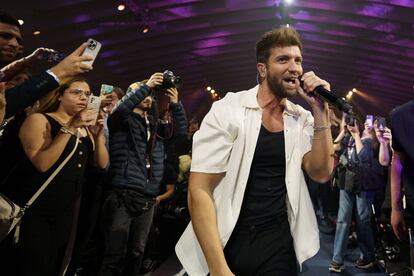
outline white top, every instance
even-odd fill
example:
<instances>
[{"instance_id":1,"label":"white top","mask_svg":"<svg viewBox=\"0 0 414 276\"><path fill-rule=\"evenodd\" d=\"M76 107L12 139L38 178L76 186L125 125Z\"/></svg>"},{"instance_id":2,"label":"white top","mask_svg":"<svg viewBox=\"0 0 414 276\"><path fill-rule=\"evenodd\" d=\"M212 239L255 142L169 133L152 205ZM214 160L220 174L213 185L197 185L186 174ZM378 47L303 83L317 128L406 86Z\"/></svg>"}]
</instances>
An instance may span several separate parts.
<instances>
[{"instance_id":1,"label":"white top","mask_svg":"<svg viewBox=\"0 0 414 276\"><path fill-rule=\"evenodd\" d=\"M213 194L216 210L219 235L224 248L236 224L240 211L252 161L262 121L262 111L258 104L257 99L258 86L249 90L236 93L228 93L222 100L215 102L201 124L200 130L195 133L193 140L193 156L191 172L214 173L226 172L225 176L216 187ZM300 265L307 259L315 255L319 249L319 238L317 222L301 166L304 155L311 150L313 131L313 118L310 112L287 100L283 114L286 164L286 173L285 180L287 191L287 202L288 218L293 239L297 259ZM207 275L208 271L207 263L190 222L176 246L176 253L182 265L190 276Z\"/></svg>"}]
</instances>

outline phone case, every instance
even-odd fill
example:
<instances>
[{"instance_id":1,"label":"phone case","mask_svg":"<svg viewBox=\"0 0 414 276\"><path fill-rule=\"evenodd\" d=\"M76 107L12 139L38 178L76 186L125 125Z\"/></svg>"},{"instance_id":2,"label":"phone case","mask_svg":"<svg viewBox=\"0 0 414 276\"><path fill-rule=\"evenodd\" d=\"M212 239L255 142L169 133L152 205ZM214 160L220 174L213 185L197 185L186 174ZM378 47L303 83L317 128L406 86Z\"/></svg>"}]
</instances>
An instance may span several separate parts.
<instances>
[{"instance_id":1,"label":"phone case","mask_svg":"<svg viewBox=\"0 0 414 276\"><path fill-rule=\"evenodd\" d=\"M82 54L82 55L89 54L93 56L93 60L89 61L85 61L82 63L92 65L98 54L101 48L101 43L91 38L90 37L87 41L88 46L87 47Z\"/></svg>"},{"instance_id":2,"label":"phone case","mask_svg":"<svg viewBox=\"0 0 414 276\"><path fill-rule=\"evenodd\" d=\"M378 127L380 131L383 131L385 129L386 125L386 121L384 117L379 117L378 120Z\"/></svg>"},{"instance_id":3,"label":"phone case","mask_svg":"<svg viewBox=\"0 0 414 276\"><path fill-rule=\"evenodd\" d=\"M102 84L101 86L100 95L106 95L111 94L113 90L113 86L112 85Z\"/></svg>"},{"instance_id":4,"label":"phone case","mask_svg":"<svg viewBox=\"0 0 414 276\"><path fill-rule=\"evenodd\" d=\"M87 108L89 109L90 108L94 109L97 113L96 116L91 124L91 125L95 125L98 116L101 103L101 98L98 96L91 95L88 100L88 104Z\"/></svg>"},{"instance_id":5,"label":"phone case","mask_svg":"<svg viewBox=\"0 0 414 276\"><path fill-rule=\"evenodd\" d=\"M366 115L366 122L369 127L372 127L373 125L374 120L374 116L372 115Z\"/></svg>"}]
</instances>

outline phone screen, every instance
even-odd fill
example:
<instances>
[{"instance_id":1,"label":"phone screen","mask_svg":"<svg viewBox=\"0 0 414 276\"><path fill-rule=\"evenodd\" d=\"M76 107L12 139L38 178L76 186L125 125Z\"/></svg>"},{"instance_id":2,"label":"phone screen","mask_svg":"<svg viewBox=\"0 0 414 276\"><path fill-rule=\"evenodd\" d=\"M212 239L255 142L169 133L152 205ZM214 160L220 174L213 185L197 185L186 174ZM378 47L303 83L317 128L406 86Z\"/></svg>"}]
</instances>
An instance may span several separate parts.
<instances>
[{"instance_id":1,"label":"phone screen","mask_svg":"<svg viewBox=\"0 0 414 276\"><path fill-rule=\"evenodd\" d=\"M369 127L373 127L374 116L372 115L367 115L366 118L366 123L368 126Z\"/></svg>"}]
</instances>

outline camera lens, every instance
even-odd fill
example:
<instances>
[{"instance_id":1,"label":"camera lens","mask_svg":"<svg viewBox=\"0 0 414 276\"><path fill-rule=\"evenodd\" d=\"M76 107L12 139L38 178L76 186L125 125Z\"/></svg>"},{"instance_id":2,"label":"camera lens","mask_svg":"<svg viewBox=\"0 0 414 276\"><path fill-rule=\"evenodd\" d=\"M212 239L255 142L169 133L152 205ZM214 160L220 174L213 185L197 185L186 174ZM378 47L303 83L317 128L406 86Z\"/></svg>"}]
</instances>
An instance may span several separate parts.
<instances>
[{"instance_id":1,"label":"camera lens","mask_svg":"<svg viewBox=\"0 0 414 276\"><path fill-rule=\"evenodd\" d=\"M182 84L182 79L178 76L177 76L172 79L174 80L172 80L175 87L180 87Z\"/></svg>"},{"instance_id":2,"label":"camera lens","mask_svg":"<svg viewBox=\"0 0 414 276\"><path fill-rule=\"evenodd\" d=\"M182 85L182 81L180 77L178 76L174 76L173 72L168 70L165 70L163 74L163 83L158 87L161 89L168 89L173 87L177 88L181 86Z\"/></svg>"}]
</instances>

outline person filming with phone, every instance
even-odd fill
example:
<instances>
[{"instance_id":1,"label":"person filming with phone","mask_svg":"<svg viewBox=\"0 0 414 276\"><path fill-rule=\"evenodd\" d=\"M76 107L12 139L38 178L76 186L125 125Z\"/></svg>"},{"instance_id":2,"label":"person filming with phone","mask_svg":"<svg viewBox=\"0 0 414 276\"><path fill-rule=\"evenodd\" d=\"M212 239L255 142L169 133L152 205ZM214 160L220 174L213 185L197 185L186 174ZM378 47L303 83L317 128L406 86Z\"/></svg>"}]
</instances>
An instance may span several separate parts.
<instances>
[{"instance_id":1,"label":"person filming with phone","mask_svg":"<svg viewBox=\"0 0 414 276\"><path fill-rule=\"evenodd\" d=\"M388 173L387 168L389 161L388 134L388 130L380 131L378 127L378 120L374 120L374 115L367 115L364 124L364 128L361 135L359 128L360 123L355 119L347 120L344 115L341 125L341 130L338 136L335 140L336 148L340 153L339 163L335 172L335 182L340 190L340 196L338 216L336 227L333 255L329 270L337 273L341 272L344 266L344 259L349 230L352 223L353 206L356 206L357 239L358 245L361 251L361 257L354 263L355 267L362 269L366 269L372 267L375 263L375 243L371 221L372 217L372 210L371 205L374 204L376 213L380 212L380 206L382 202Z\"/></svg>"},{"instance_id":2,"label":"person filming with phone","mask_svg":"<svg viewBox=\"0 0 414 276\"><path fill-rule=\"evenodd\" d=\"M84 78L74 77L63 81L59 87L41 99L39 111L28 116L20 129L19 136L23 150L14 152L23 152L22 160L10 173L2 187L2 193L23 207L27 201L73 150L78 139L79 139L75 152L33 204L24 214L21 225L17 243L12 244L13 232L0 245L1 260L8 264L4 269L10 268L14 270L3 275L34 275L57 276L68 260L65 253L70 251L70 236L76 229L74 222L77 215L77 204L79 204L84 178L85 169L88 162L99 168L105 168L110 160L105 144L103 121L103 116L98 117L97 111L87 108L88 99L91 95L90 86Z\"/></svg>"},{"instance_id":3,"label":"person filming with phone","mask_svg":"<svg viewBox=\"0 0 414 276\"><path fill-rule=\"evenodd\" d=\"M178 91L170 75L163 73L154 73L147 81L137 82L130 85L125 96L114 107L108 119L110 163L108 174L108 188L104 200L101 219L105 246L100 274L104 276L113 275L139 275L144 251L153 216L156 197L161 189L161 183L164 173L164 160L165 152L164 141L169 138L173 139L180 135L185 135L187 123L184 109L178 98ZM158 93L164 93L169 99L169 106L173 119L173 134L166 133L159 122L157 108L154 96Z\"/></svg>"}]
</instances>

